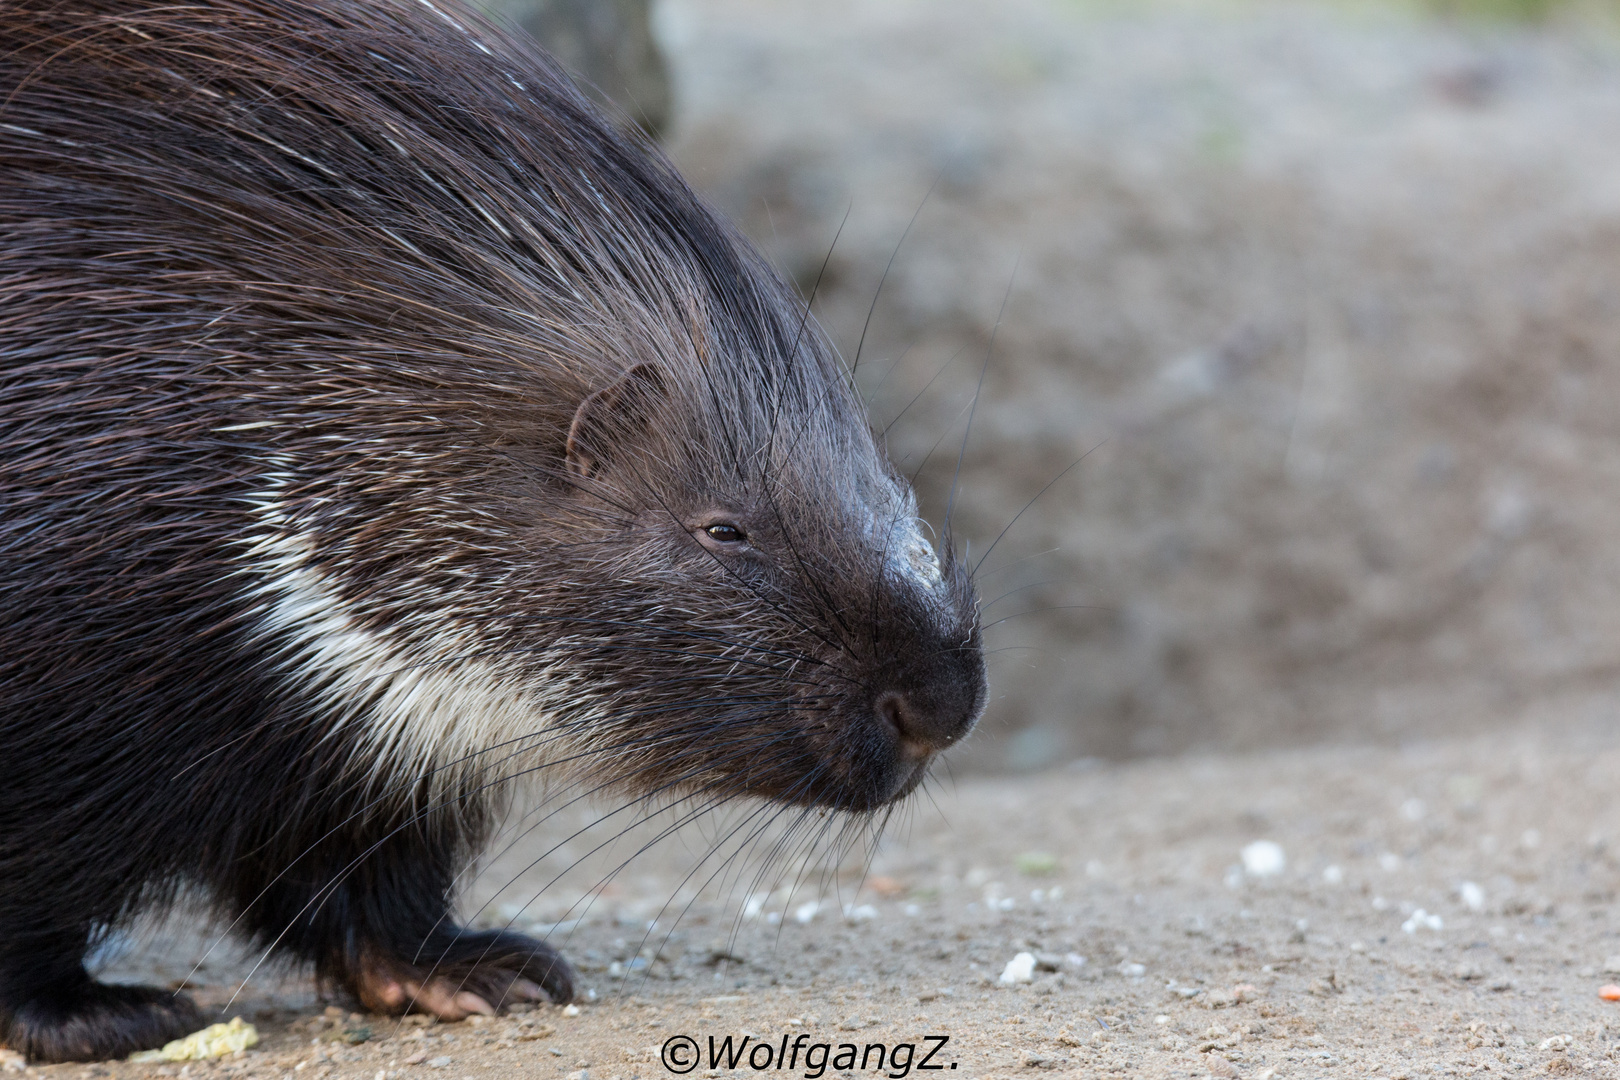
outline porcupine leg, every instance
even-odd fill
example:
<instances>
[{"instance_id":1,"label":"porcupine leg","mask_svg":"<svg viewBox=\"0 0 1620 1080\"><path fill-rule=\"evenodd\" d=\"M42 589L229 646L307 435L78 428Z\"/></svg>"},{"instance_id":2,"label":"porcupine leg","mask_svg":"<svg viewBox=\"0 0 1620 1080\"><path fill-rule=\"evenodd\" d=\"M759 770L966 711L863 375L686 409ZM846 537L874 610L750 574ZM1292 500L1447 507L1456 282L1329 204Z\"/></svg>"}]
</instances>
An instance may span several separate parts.
<instances>
[{"instance_id":1,"label":"porcupine leg","mask_svg":"<svg viewBox=\"0 0 1620 1080\"><path fill-rule=\"evenodd\" d=\"M92 979L81 962L89 941L89 931L52 929L33 932L0 923L0 1042L38 1062L91 1061L123 1057L137 1050L153 1048L202 1028L206 1022L192 1001L183 994L151 987L101 984Z\"/></svg>"},{"instance_id":2,"label":"porcupine leg","mask_svg":"<svg viewBox=\"0 0 1620 1080\"><path fill-rule=\"evenodd\" d=\"M245 875L235 885L248 923L259 940L314 963L321 980L347 988L369 1010L391 1014L414 1009L454 1020L471 1013L490 1013L524 1000L568 1001L573 995L572 970L558 952L546 944L512 932L468 930L456 924L449 909L455 862L455 845L416 828L368 844L359 836L344 844L323 843L318 851L304 853L283 873Z\"/></svg>"}]
</instances>

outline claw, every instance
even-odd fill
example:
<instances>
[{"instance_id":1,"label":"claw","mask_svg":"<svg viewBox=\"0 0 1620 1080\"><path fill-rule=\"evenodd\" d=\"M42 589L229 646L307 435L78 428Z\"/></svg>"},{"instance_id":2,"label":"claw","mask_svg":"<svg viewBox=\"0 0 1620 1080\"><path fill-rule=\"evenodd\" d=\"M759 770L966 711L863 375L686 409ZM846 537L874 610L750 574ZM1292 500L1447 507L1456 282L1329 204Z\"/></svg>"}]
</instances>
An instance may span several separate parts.
<instances>
[{"instance_id":1,"label":"claw","mask_svg":"<svg viewBox=\"0 0 1620 1080\"><path fill-rule=\"evenodd\" d=\"M565 961L545 945L514 935L469 935L458 951L448 951L437 962L419 967L413 962L393 961L382 955L359 967L349 985L364 1006L382 1014L412 1011L431 1014L445 1021L459 1021L471 1015L495 1016L507 1005L570 998L572 974ZM538 980L520 973L544 972Z\"/></svg>"},{"instance_id":2,"label":"claw","mask_svg":"<svg viewBox=\"0 0 1620 1080\"><path fill-rule=\"evenodd\" d=\"M496 1009L480 996L468 991L461 991L455 995L453 1000L455 1005L467 1014L477 1013L488 1016L496 1015Z\"/></svg>"},{"instance_id":3,"label":"claw","mask_svg":"<svg viewBox=\"0 0 1620 1080\"><path fill-rule=\"evenodd\" d=\"M467 1013L456 1004L454 991L445 985L443 980L431 979L424 983L406 982L404 985L409 994L411 1006L419 1011L429 1012L444 1020L450 1021L463 1019Z\"/></svg>"},{"instance_id":4,"label":"claw","mask_svg":"<svg viewBox=\"0 0 1620 1080\"><path fill-rule=\"evenodd\" d=\"M417 1010L431 1013L446 1021L460 1020L471 1014L494 1016L497 1012L496 1008L479 995L469 991L459 990L449 980L434 978L422 984L407 982L400 986L401 994L398 1004L403 1004L407 1000Z\"/></svg>"},{"instance_id":5,"label":"claw","mask_svg":"<svg viewBox=\"0 0 1620 1080\"><path fill-rule=\"evenodd\" d=\"M391 980L375 988L373 992L380 1003L390 1011L402 1008L407 1002L410 995L404 985L395 980Z\"/></svg>"}]
</instances>

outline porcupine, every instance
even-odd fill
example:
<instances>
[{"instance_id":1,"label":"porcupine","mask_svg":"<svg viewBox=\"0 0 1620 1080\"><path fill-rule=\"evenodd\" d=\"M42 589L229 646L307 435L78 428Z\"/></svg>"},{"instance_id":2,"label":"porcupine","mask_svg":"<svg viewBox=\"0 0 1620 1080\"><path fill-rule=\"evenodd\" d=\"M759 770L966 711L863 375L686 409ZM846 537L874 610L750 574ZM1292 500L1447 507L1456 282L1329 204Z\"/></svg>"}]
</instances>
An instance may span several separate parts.
<instances>
[{"instance_id":1,"label":"porcupine","mask_svg":"<svg viewBox=\"0 0 1620 1080\"><path fill-rule=\"evenodd\" d=\"M551 946L507 931L471 931L450 918L455 869L488 835L514 778L546 772L640 796L667 793L871 813L912 792L936 755L971 729L987 695L976 596L946 532L936 555L909 486L888 463L842 364L793 289L690 191L656 149L607 123L543 54L451 0L11 0L0 8L0 747L0 1038L36 1061L102 1059L161 1044L202 1024L185 994L95 982L83 960L98 934L185 890L200 890L247 935L383 1012L419 1008L449 1019L523 998L570 998L571 969Z\"/></svg>"}]
</instances>

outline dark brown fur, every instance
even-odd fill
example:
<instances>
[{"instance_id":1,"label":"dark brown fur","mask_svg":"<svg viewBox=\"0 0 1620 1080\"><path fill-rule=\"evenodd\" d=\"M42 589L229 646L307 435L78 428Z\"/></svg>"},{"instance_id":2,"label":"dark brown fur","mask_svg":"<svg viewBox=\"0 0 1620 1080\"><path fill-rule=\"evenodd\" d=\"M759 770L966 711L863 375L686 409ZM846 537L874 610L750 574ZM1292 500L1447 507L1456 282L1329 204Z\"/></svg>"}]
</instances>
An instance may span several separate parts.
<instances>
[{"instance_id":1,"label":"dark brown fur","mask_svg":"<svg viewBox=\"0 0 1620 1080\"><path fill-rule=\"evenodd\" d=\"M38 1060L94 1059L160 1043L199 1022L183 997L93 983L81 961L93 936L186 885L202 886L249 935L384 1009L470 991L494 1005L535 983L559 1000L572 992L567 967L549 947L513 934L472 934L447 921L455 865L483 839L508 780L560 772L639 795L751 796L866 813L905 795L979 714L985 693L975 598L946 541L942 567L916 533L910 491L886 464L839 364L790 290L692 195L655 150L613 130L543 56L457 5L419 0L242 0L161 6L126 0L15 0L0 6L0 741L9 768L0 790L0 1036Z\"/></svg>"}]
</instances>

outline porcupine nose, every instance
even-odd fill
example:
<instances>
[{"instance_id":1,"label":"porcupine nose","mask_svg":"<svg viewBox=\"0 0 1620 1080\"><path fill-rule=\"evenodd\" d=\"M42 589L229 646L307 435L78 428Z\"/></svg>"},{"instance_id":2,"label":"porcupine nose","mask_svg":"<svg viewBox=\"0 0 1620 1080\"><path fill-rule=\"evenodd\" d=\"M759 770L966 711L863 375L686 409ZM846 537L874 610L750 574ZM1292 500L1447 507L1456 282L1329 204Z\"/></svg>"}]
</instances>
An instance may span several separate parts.
<instances>
[{"instance_id":1,"label":"porcupine nose","mask_svg":"<svg viewBox=\"0 0 1620 1080\"><path fill-rule=\"evenodd\" d=\"M944 695L897 691L888 691L878 696L874 704L877 715L897 733L900 755L911 760L920 760L955 743L971 729L977 717L978 708L975 702L958 700L959 694Z\"/></svg>"}]
</instances>

